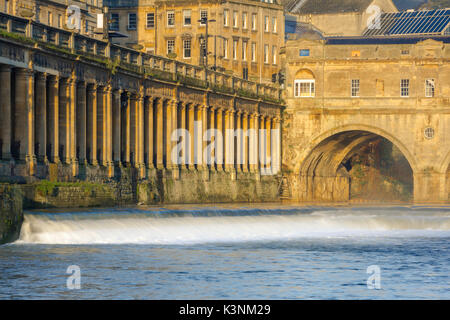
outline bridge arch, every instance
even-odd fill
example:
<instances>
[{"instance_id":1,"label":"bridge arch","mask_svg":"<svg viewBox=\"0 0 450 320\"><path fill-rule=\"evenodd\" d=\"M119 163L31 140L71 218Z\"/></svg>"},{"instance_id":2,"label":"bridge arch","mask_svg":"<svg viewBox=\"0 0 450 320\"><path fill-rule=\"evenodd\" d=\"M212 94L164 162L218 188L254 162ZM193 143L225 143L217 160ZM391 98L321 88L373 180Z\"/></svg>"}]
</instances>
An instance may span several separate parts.
<instances>
[{"instance_id":1,"label":"bridge arch","mask_svg":"<svg viewBox=\"0 0 450 320\"><path fill-rule=\"evenodd\" d=\"M350 189L351 179L349 174L345 165L358 151L361 147L366 145L370 146L378 141L382 138L393 144L401 153L409 164L410 170L411 180L413 180L414 174L417 170L417 165L415 159L410 151L403 142L383 129L367 125L358 125L352 124L338 127L322 133L313 138L308 146L300 156L297 162L296 172L299 174L300 190L300 199L305 200L316 200L345 201L350 199Z\"/></svg>"}]
</instances>

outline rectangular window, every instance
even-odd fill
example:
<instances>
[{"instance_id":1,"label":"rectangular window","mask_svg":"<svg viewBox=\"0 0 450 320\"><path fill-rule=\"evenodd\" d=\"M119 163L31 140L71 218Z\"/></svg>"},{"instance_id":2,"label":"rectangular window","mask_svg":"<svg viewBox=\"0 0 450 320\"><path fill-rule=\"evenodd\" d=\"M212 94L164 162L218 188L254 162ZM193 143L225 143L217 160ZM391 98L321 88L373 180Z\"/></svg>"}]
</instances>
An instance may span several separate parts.
<instances>
[{"instance_id":1,"label":"rectangular window","mask_svg":"<svg viewBox=\"0 0 450 320\"><path fill-rule=\"evenodd\" d=\"M225 9L223 14L223 18L224 20L223 19L224 26L229 26L229 10L227 9Z\"/></svg>"},{"instance_id":2,"label":"rectangular window","mask_svg":"<svg viewBox=\"0 0 450 320\"><path fill-rule=\"evenodd\" d=\"M266 16L264 18L264 30L265 32L269 32L269 18L270 17Z\"/></svg>"},{"instance_id":3,"label":"rectangular window","mask_svg":"<svg viewBox=\"0 0 450 320\"><path fill-rule=\"evenodd\" d=\"M351 82L351 97L359 97L360 91L360 80L358 79L352 79Z\"/></svg>"},{"instance_id":4,"label":"rectangular window","mask_svg":"<svg viewBox=\"0 0 450 320\"><path fill-rule=\"evenodd\" d=\"M302 56L310 56L310 50L308 49L300 49L299 55Z\"/></svg>"},{"instance_id":5,"label":"rectangular window","mask_svg":"<svg viewBox=\"0 0 450 320\"><path fill-rule=\"evenodd\" d=\"M233 59L236 60L237 60L237 54L238 40L233 40Z\"/></svg>"},{"instance_id":6,"label":"rectangular window","mask_svg":"<svg viewBox=\"0 0 450 320\"><path fill-rule=\"evenodd\" d=\"M48 12L48 25L52 26L53 22L52 19L53 21L52 17L52 13L50 12Z\"/></svg>"},{"instance_id":7,"label":"rectangular window","mask_svg":"<svg viewBox=\"0 0 450 320\"><path fill-rule=\"evenodd\" d=\"M191 10L184 10L183 13L183 25L186 26L191 26Z\"/></svg>"},{"instance_id":8,"label":"rectangular window","mask_svg":"<svg viewBox=\"0 0 450 320\"><path fill-rule=\"evenodd\" d=\"M264 63L267 63L265 64L269 63L269 45L265 44L264 47Z\"/></svg>"},{"instance_id":9,"label":"rectangular window","mask_svg":"<svg viewBox=\"0 0 450 320\"><path fill-rule=\"evenodd\" d=\"M426 97L434 97L435 95L435 83L434 79L426 79L425 84L425 93Z\"/></svg>"},{"instance_id":10,"label":"rectangular window","mask_svg":"<svg viewBox=\"0 0 450 320\"><path fill-rule=\"evenodd\" d=\"M272 17L272 32L275 33L277 32L277 21L276 17Z\"/></svg>"},{"instance_id":11,"label":"rectangular window","mask_svg":"<svg viewBox=\"0 0 450 320\"><path fill-rule=\"evenodd\" d=\"M242 16L242 25L243 29L247 29L247 14L245 11Z\"/></svg>"},{"instance_id":12,"label":"rectangular window","mask_svg":"<svg viewBox=\"0 0 450 320\"><path fill-rule=\"evenodd\" d=\"M200 24L201 26L205 26L207 22L208 18L208 11L206 10L200 10L200 20L201 20Z\"/></svg>"},{"instance_id":13,"label":"rectangular window","mask_svg":"<svg viewBox=\"0 0 450 320\"><path fill-rule=\"evenodd\" d=\"M62 27L62 15L60 14L58 14L57 27L60 28Z\"/></svg>"},{"instance_id":14,"label":"rectangular window","mask_svg":"<svg viewBox=\"0 0 450 320\"><path fill-rule=\"evenodd\" d=\"M5 0L5 12L8 14L10 14L9 5L9 0Z\"/></svg>"},{"instance_id":15,"label":"rectangular window","mask_svg":"<svg viewBox=\"0 0 450 320\"><path fill-rule=\"evenodd\" d=\"M109 27L110 30L114 31L118 31L119 29L119 14L117 13L112 13L111 16L111 21Z\"/></svg>"},{"instance_id":16,"label":"rectangular window","mask_svg":"<svg viewBox=\"0 0 450 320\"><path fill-rule=\"evenodd\" d=\"M153 13L147 13L146 20L146 27L149 28L154 28L155 26L155 14Z\"/></svg>"},{"instance_id":17,"label":"rectangular window","mask_svg":"<svg viewBox=\"0 0 450 320\"><path fill-rule=\"evenodd\" d=\"M191 58L191 39L186 39L184 40L183 41L183 58Z\"/></svg>"},{"instance_id":18,"label":"rectangular window","mask_svg":"<svg viewBox=\"0 0 450 320\"><path fill-rule=\"evenodd\" d=\"M223 53L224 59L228 59L228 39L223 39Z\"/></svg>"},{"instance_id":19,"label":"rectangular window","mask_svg":"<svg viewBox=\"0 0 450 320\"><path fill-rule=\"evenodd\" d=\"M254 13L252 15L252 29L254 32L257 28L257 15L258 14Z\"/></svg>"},{"instance_id":20,"label":"rectangular window","mask_svg":"<svg viewBox=\"0 0 450 320\"><path fill-rule=\"evenodd\" d=\"M256 62L256 44L254 41L251 45L251 58L252 62Z\"/></svg>"},{"instance_id":21,"label":"rectangular window","mask_svg":"<svg viewBox=\"0 0 450 320\"><path fill-rule=\"evenodd\" d=\"M169 27L173 27L175 24L175 12L173 11L168 11L167 14L167 26Z\"/></svg>"},{"instance_id":22,"label":"rectangular window","mask_svg":"<svg viewBox=\"0 0 450 320\"><path fill-rule=\"evenodd\" d=\"M239 12L235 11L233 13L233 26L234 28L238 28L238 13Z\"/></svg>"},{"instance_id":23,"label":"rectangular window","mask_svg":"<svg viewBox=\"0 0 450 320\"><path fill-rule=\"evenodd\" d=\"M401 96L404 97L409 97L409 79L401 79L400 88L401 92Z\"/></svg>"},{"instance_id":24,"label":"rectangular window","mask_svg":"<svg viewBox=\"0 0 450 320\"><path fill-rule=\"evenodd\" d=\"M295 80L294 83L294 96L297 97L314 97L315 95L315 80Z\"/></svg>"},{"instance_id":25,"label":"rectangular window","mask_svg":"<svg viewBox=\"0 0 450 320\"><path fill-rule=\"evenodd\" d=\"M247 46L248 42L247 41L243 41L242 46L242 60L245 61L247 60Z\"/></svg>"},{"instance_id":26,"label":"rectangular window","mask_svg":"<svg viewBox=\"0 0 450 320\"><path fill-rule=\"evenodd\" d=\"M172 40L167 40L167 54L174 53L175 53L175 40L171 39Z\"/></svg>"},{"instance_id":27,"label":"rectangular window","mask_svg":"<svg viewBox=\"0 0 450 320\"><path fill-rule=\"evenodd\" d=\"M129 13L128 16L128 30L136 30L137 24L137 18L136 13Z\"/></svg>"},{"instance_id":28,"label":"rectangular window","mask_svg":"<svg viewBox=\"0 0 450 320\"><path fill-rule=\"evenodd\" d=\"M277 64L277 59L276 50L276 46L272 46L272 59L273 57L272 61L273 59L272 63L274 64Z\"/></svg>"}]
</instances>

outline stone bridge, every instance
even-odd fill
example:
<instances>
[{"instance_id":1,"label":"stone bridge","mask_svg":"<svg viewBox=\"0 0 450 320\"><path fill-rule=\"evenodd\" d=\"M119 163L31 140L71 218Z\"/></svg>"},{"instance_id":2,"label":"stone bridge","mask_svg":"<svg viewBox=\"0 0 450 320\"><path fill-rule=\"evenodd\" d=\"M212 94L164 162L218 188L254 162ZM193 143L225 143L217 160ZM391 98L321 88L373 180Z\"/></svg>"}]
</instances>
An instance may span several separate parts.
<instances>
[{"instance_id":1,"label":"stone bridge","mask_svg":"<svg viewBox=\"0 0 450 320\"><path fill-rule=\"evenodd\" d=\"M283 167L290 198L303 201L346 201L350 199L351 179L344 164L363 146L382 137L389 141L399 149L411 167L413 184L413 198L416 203L436 202L446 203L450 201L450 71L449 61L450 49L446 41L417 39L397 43L398 39L370 44L357 39L336 39L333 44L323 40L293 40L287 42L287 105L283 125ZM315 83L315 88L305 93L299 88L298 83L309 89L309 83ZM301 57L298 53L299 48L309 50L309 57ZM403 84L408 91L401 92Z\"/></svg>"},{"instance_id":2,"label":"stone bridge","mask_svg":"<svg viewBox=\"0 0 450 320\"><path fill-rule=\"evenodd\" d=\"M279 89L157 56L150 55L10 15L0 13L0 175L2 180L31 182L40 179L68 182L82 180L106 182L112 179L120 180L128 168L132 168L136 180L168 179L172 181L185 180L170 191L159 185L159 196L173 202L202 201L202 192L205 200L249 200L256 190L226 190L231 186L219 183L225 180L235 184L248 185L249 181L259 184L266 179L272 186L270 201L277 197L277 176L260 178L260 172L270 168L269 158L280 163L280 142L269 135L257 135L258 129L279 129L282 109ZM223 150L214 154L215 162L207 163L201 155L209 144L214 144L215 150ZM210 129L215 129L225 137L229 131L236 132L230 139L219 139L206 133ZM180 146L180 162L174 163L171 153ZM186 133L174 139L172 135L177 128ZM203 191L196 194L196 180L201 181ZM214 180L216 185L205 185L204 181ZM267 146L262 153L257 151L260 145ZM265 188L258 184L261 198ZM197 141L200 147L193 148ZM192 195L183 198L183 193ZM252 128L252 134L246 134Z\"/></svg>"}]
</instances>

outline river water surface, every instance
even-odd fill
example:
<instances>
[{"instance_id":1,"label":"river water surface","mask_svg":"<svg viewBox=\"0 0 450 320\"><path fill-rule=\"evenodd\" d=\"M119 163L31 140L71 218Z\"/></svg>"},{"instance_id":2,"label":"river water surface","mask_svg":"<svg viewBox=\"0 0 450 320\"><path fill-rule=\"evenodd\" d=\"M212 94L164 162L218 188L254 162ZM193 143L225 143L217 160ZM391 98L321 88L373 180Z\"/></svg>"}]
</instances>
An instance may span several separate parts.
<instances>
[{"instance_id":1,"label":"river water surface","mask_svg":"<svg viewBox=\"0 0 450 320\"><path fill-rule=\"evenodd\" d=\"M27 212L19 240L11 244L0 246L0 299L450 299L450 207L380 207L360 208L338 207L300 207L273 205L246 206L182 206L137 208L43 211ZM73 275L66 273L69 265L80 269L80 289L68 289L67 281L72 285ZM380 270L379 276L368 271ZM380 289L369 289L374 285Z\"/></svg>"}]
</instances>

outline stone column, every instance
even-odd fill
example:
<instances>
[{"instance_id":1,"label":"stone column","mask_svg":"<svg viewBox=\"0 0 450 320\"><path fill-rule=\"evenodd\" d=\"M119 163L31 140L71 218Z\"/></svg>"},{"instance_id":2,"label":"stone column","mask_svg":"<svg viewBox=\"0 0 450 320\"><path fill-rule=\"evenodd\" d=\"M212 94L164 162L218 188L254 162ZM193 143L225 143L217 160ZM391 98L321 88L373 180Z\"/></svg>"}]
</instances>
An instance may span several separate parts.
<instances>
[{"instance_id":1,"label":"stone column","mask_svg":"<svg viewBox=\"0 0 450 320\"><path fill-rule=\"evenodd\" d=\"M271 157L273 174L277 174L281 169L281 136L280 119L275 117L272 121L272 129L274 130L271 134L271 152L272 156Z\"/></svg>"},{"instance_id":2,"label":"stone column","mask_svg":"<svg viewBox=\"0 0 450 320\"><path fill-rule=\"evenodd\" d=\"M37 151L36 155L39 161L46 161L47 131L47 77L46 73L36 73L36 97L35 101L36 105L36 128L35 132Z\"/></svg>"},{"instance_id":3,"label":"stone column","mask_svg":"<svg viewBox=\"0 0 450 320\"><path fill-rule=\"evenodd\" d=\"M159 98L157 101L156 106L156 131L155 129L156 135L156 165L158 169L164 169L163 154L164 150L163 141L163 133L164 135L163 128L163 109L164 103L163 99Z\"/></svg>"},{"instance_id":4,"label":"stone column","mask_svg":"<svg viewBox=\"0 0 450 320\"><path fill-rule=\"evenodd\" d=\"M131 112L130 99L130 95L128 92L122 95L123 103L121 107L121 113L122 111L121 118L121 149L123 154L122 161L126 166L130 166L131 164L130 152L131 148L130 144L131 132Z\"/></svg>"},{"instance_id":5,"label":"stone column","mask_svg":"<svg viewBox=\"0 0 450 320\"><path fill-rule=\"evenodd\" d=\"M179 163L180 168L183 170L187 169L186 165L188 162L189 147L189 143L186 139L188 138L186 134L186 130L188 130L187 124L186 122L187 114L187 110L188 108L186 103L182 102L180 102L179 107L180 129L182 129L181 138L181 145L182 145L181 149L179 153L181 159L181 163Z\"/></svg>"},{"instance_id":6,"label":"stone column","mask_svg":"<svg viewBox=\"0 0 450 320\"><path fill-rule=\"evenodd\" d=\"M198 105L196 111L196 116L197 126L195 134L196 142L195 158L197 170L207 171L207 165L203 158L203 150L206 150L207 142L202 139L205 137L205 133L207 129L207 107L203 105Z\"/></svg>"},{"instance_id":7,"label":"stone column","mask_svg":"<svg viewBox=\"0 0 450 320\"><path fill-rule=\"evenodd\" d=\"M165 144L164 149L165 147L166 168L170 170L174 169L174 165L172 159L172 153L174 142L171 141L172 133L174 129L174 118L175 110L177 105L177 101L169 100L171 101L167 101L166 107L165 128Z\"/></svg>"},{"instance_id":8,"label":"stone column","mask_svg":"<svg viewBox=\"0 0 450 320\"><path fill-rule=\"evenodd\" d=\"M15 112L14 133L15 141L20 144L19 153L19 159L26 160L28 172L29 175L34 175L35 171L35 165L36 159L34 153L34 132L35 128L34 117L35 112L34 107L34 77L32 71L25 69L19 69L16 71L15 94Z\"/></svg>"},{"instance_id":9,"label":"stone column","mask_svg":"<svg viewBox=\"0 0 450 320\"><path fill-rule=\"evenodd\" d=\"M122 90L118 89L113 90L112 101L112 154L113 160L116 165L120 165L121 161L121 134L122 130L121 125L121 94Z\"/></svg>"},{"instance_id":10,"label":"stone column","mask_svg":"<svg viewBox=\"0 0 450 320\"><path fill-rule=\"evenodd\" d=\"M215 152L216 166L218 171L223 171L224 159L224 135L225 137L223 130L223 110L224 109L221 108L217 109L216 119L216 123L217 131L220 136L216 137L215 140Z\"/></svg>"},{"instance_id":11,"label":"stone column","mask_svg":"<svg viewBox=\"0 0 450 320\"><path fill-rule=\"evenodd\" d=\"M59 94L60 98L59 111L59 143L60 153L59 155L64 163L70 164L70 79L66 78L60 80Z\"/></svg>"},{"instance_id":12,"label":"stone column","mask_svg":"<svg viewBox=\"0 0 450 320\"><path fill-rule=\"evenodd\" d=\"M243 166L242 164L242 169L245 173L249 171L248 161L249 163L249 147L248 126L248 113L243 113L242 116L242 151L243 149L242 158L243 162L242 160Z\"/></svg>"},{"instance_id":13,"label":"stone column","mask_svg":"<svg viewBox=\"0 0 450 320\"><path fill-rule=\"evenodd\" d=\"M107 149L107 142L106 144L108 132L107 127L107 104L108 86L102 86L98 87L97 94L97 144L98 160L103 166L107 166L107 155L106 157Z\"/></svg>"},{"instance_id":14,"label":"stone column","mask_svg":"<svg viewBox=\"0 0 450 320\"><path fill-rule=\"evenodd\" d=\"M243 112L240 111L236 112L236 117L235 119L236 123L235 127L236 145L235 163L236 167L235 167L238 172L241 172L243 167L243 144L242 123L242 113Z\"/></svg>"},{"instance_id":15,"label":"stone column","mask_svg":"<svg viewBox=\"0 0 450 320\"><path fill-rule=\"evenodd\" d=\"M264 116L260 114L259 119L259 133L258 137L259 141L259 168L262 172L264 168L266 163L266 158L267 148L266 144L267 142L267 137L265 129L265 125Z\"/></svg>"},{"instance_id":16,"label":"stone column","mask_svg":"<svg viewBox=\"0 0 450 320\"><path fill-rule=\"evenodd\" d=\"M136 168L138 163L138 135L139 135L138 128L138 97L136 94L132 94L130 98L130 148L131 162Z\"/></svg>"},{"instance_id":17,"label":"stone column","mask_svg":"<svg viewBox=\"0 0 450 320\"><path fill-rule=\"evenodd\" d=\"M142 94L139 94L137 98L137 124L137 139L138 137L137 146L137 164L139 171L140 178L145 178L146 170L145 172L144 153L144 98Z\"/></svg>"},{"instance_id":18,"label":"stone column","mask_svg":"<svg viewBox=\"0 0 450 320\"><path fill-rule=\"evenodd\" d=\"M234 110L226 110L225 113L225 171L230 172L234 170L234 137Z\"/></svg>"},{"instance_id":19,"label":"stone column","mask_svg":"<svg viewBox=\"0 0 450 320\"><path fill-rule=\"evenodd\" d=\"M87 142L88 156L91 164L95 166L98 165L97 154L97 84L88 84L88 94L87 103L88 101L87 110Z\"/></svg>"},{"instance_id":20,"label":"stone column","mask_svg":"<svg viewBox=\"0 0 450 320\"><path fill-rule=\"evenodd\" d=\"M2 143L0 153L1 159L10 159L11 157L12 128L12 118L11 95L11 67L7 65L0 65L0 97L2 97L0 100L0 115L2 115L0 118L0 139Z\"/></svg>"},{"instance_id":21,"label":"stone column","mask_svg":"<svg viewBox=\"0 0 450 320\"><path fill-rule=\"evenodd\" d=\"M216 128L215 125L215 111L214 107L210 107L208 112L209 116L209 129L208 127L209 133L208 138L209 142L207 142L211 147L209 151L205 148L203 151L204 154L206 154L207 165L209 166L210 170L215 170L215 163L216 163L215 159L216 155L215 144L215 138L214 131L212 131Z\"/></svg>"},{"instance_id":22,"label":"stone column","mask_svg":"<svg viewBox=\"0 0 450 320\"><path fill-rule=\"evenodd\" d=\"M249 163L250 171L254 173L257 172L258 164L258 139L257 135L258 125L258 118L256 114L251 114L250 117L250 124L249 145Z\"/></svg>"},{"instance_id":23,"label":"stone column","mask_svg":"<svg viewBox=\"0 0 450 320\"><path fill-rule=\"evenodd\" d=\"M47 157L54 163L60 163L59 152L59 76L50 76L48 83L49 87L48 104L47 141L48 145L47 152Z\"/></svg>"},{"instance_id":24,"label":"stone column","mask_svg":"<svg viewBox=\"0 0 450 320\"><path fill-rule=\"evenodd\" d=\"M69 153L70 161L72 168L72 176L78 176L78 169L77 146L77 121L76 117L77 113L77 88L76 79L72 78L69 83L69 93L70 99L69 106L70 110L69 111L70 115L69 122L69 134L70 148Z\"/></svg>"},{"instance_id":25,"label":"stone column","mask_svg":"<svg viewBox=\"0 0 450 320\"><path fill-rule=\"evenodd\" d=\"M111 86L107 86L106 91L106 128L107 132L106 137L106 164L108 168L108 177L113 177L114 175L113 149L113 133L112 131L113 121L112 117L113 113L113 109L112 102L113 104L112 90Z\"/></svg>"},{"instance_id":26,"label":"stone column","mask_svg":"<svg viewBox=\"0 0 450 320\"><path fill-rule=\"evenodd\" d=\"M77 117L76 115L77 139L77 150L78 148L77 156L79 163L86 164L87 160L86 151L86 130L87 118L86 114L87 110L86 107L87 103L86 98L86 82L81 81L77 83L77 93L76 97L77 103L76 111Z\"/></svg>"},{"instance_id":27,"label":"stone column","mask_svg":"<svg viewBox=\"0 0 450 320\"><path fill-rule=\"evenodd\" d=\"M270 117L266 117L266 126L265 124L267 142L266 143L266 149L267 147L266 156L266 168L268 174L271 170L272 166L272 161L271 156L272 152L271 139L271 119Z\"/></svg>"},{"instance_id":28,"label":"stone column","mask_svg":"<svg viewBox=\"0 0 450 320\"><path fill-rule=\"evenodd\" d=\"M153 118L154 114L153 105L154 100L153 97L147 97L144 102L144 126L145 130L144 135L144 151L146 155L146 163L148 168L154 168L154 159L153 154L154 156L153 144L154 136L153 138L154 122Z\"/></svg>"},{"instance_id":29,"label":"stone column","mask_svg":"<svg viewBox=\"0 0 450 320\"><path fill-rule=\"evenodd\" d=\"M195 151L194 147L195 141L195 129L194 125L195 117L195 105L191 104L186 108L188 108L187 112L189 137L189 139L187 142L187 165L190 170L194 170L195 168L194 160L195 156Z\"/></svg>"}]
</instances>

